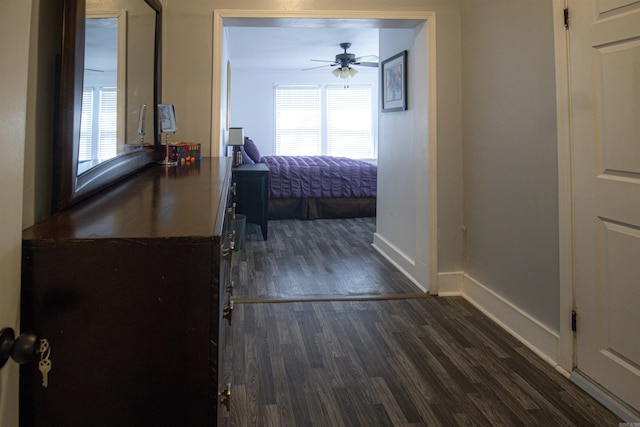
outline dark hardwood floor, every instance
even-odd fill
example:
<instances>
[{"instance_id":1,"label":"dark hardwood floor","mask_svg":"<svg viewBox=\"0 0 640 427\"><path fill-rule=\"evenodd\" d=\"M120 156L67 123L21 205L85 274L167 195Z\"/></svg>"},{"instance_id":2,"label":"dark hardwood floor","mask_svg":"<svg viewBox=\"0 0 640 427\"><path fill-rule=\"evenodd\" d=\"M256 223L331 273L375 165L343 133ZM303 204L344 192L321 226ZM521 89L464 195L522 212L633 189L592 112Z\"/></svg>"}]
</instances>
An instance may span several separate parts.
<instances>
[{"instance_id":1,"label":"dark hardwood floor","mask_svg":"<svg viewBox=\"0 0 640 427\"><path fill-rule=\"evenodd\" d=\"M340 220L336 222L270 221L270 239L258 252L251 237L245 243L246 253L235 257L234 269L244 277L236 282L236 294L232 328L232 400L229 418L233 426L600 426L617 426L621 421L461 297L427 297L397 283L402 283L384 262L363 255L356 245L370 246L370 238L354 233L354 227L367 231L366 221ZM336 280L340 274L355 278L358 291L347 288L349 280L340 278L339 283L322 284L319 277L310 282L323 287L321 293L303 285L310 274L323 275L325 280ZM345 271L361 264L378 266L372 269L371 284L367 286L367 273ZM286 261L286 254L297 254L298 262ZM252 290L257 284L268 285L268 291ZM385 277L390 277L389 293L385 293ZM322 259L325 253L332 266L330 270ZM323 233L330 237L322 239L309 233ZM357 253L357 260L349 260L349 253ZM297 240L295 236L306 236L304 242ZM338 242L344 233L347 240Z\"/></svg>"},{"instance_id":2,"label":"dark hardwood floor","mask_svg":"<svg viewBox=\"0 0 640 427\"><path fill-rule=\"evenodd\" d=\"M241 284L250 283L250 286L237 286L236 300L299 300L334 299L338 297L371 298L422 294L420 290L371 246L375 229L375 218L355 218L351 219L302 221L298 220L269 221L269 239L264 241L258 227L248 223L243 250L234 252L234 275Z\"/></svg>"}]
</instances>

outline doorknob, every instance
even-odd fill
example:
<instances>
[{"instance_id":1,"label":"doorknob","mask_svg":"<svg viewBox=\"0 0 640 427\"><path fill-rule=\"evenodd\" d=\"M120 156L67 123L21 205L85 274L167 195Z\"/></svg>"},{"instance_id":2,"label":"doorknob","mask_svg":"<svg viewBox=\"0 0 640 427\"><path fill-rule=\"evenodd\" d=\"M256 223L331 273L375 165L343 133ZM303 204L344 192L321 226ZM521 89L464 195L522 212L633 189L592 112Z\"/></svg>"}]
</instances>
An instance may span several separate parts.
<instances>
[{"instance_id":1,"label":"doorknob","mask_svg":"<svg viewBox=\"0 0 640 427\"><path fill-rule=\"evenodd\" d=\"M33 359L36 353L39 340L37 334L30 332L23 333L16 338L13 328L5 328L0 331L0 368L4 366L8 359L12 358L16 363L21 364L27 363Z\"/></svg>"}]
</instances>

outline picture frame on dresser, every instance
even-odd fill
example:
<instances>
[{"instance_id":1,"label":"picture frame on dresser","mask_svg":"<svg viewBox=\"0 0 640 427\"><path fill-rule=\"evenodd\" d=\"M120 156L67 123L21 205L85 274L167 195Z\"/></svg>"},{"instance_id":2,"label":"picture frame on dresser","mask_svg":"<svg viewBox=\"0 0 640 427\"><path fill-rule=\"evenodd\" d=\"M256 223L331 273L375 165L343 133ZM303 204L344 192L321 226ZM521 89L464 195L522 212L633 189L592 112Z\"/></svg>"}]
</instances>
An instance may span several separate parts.
<instances>
[{"instance_id":1,"label":"picture frame on dresser","mask_svg":"<svg viewBox=\"0 0 640 427\"><path fill-rule=\"evenodd\" d=\"M177 130L175 110L174 104L159 104L158 106L160 121L161 133L175 133Z\"/></svg>"}]
</instances>

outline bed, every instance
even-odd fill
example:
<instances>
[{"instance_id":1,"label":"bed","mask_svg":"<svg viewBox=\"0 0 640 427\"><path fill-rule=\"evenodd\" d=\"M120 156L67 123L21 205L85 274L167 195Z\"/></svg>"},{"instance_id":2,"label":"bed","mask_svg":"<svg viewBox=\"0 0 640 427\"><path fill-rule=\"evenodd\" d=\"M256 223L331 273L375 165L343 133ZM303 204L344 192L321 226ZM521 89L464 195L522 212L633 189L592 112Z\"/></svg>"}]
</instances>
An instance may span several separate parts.
<instances>
[{"instance_id":1,"label":"bed","mask_svg":"<svg viewBox=\"0 0 640 427\"><path fill-rule=\"evenodd\" d=\"M377 166L367 162L342 157L322 156L261 156L254 142L245 137L245 144L241 149L244 163L265 163L270 170L269 203L269 219L283 219L294 218L307 219L368 217L376 215L377 178Z\"/></svg>"}]
</instances>

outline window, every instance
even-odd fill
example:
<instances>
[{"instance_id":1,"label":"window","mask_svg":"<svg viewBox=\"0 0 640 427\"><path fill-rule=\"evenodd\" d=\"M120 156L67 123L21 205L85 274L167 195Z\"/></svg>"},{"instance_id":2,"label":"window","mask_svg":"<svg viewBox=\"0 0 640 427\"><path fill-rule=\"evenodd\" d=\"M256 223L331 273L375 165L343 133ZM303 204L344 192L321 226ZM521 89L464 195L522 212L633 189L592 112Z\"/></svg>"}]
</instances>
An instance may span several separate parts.
<instances>
[{"instance_id":1,"label":"window","mask_svg":"<svg viewBox=\"0 0 640 427\"><path fill-rule=\"evenodd\" d=\"M104 87L102 88L85 88L83 92L81 119L79 158L80 162L88 161L94 159L106 160L115 156L117 152L117 88L112 88ZM97 127L93 125L97 123Z\"/></svg>"},{"instance_id":2,"label":"window","mask_svg":"<svg viewBox=\"0 0 640 427\"><path fill-rule=\"evenodd\" d=\"M276 155L320 155L322 151L321 136L321 88L317 86L277 86L275 100L276 138Z\"/></svg>"},{"instance_id":3,"label":"window","mask_svg":"<svg viewBox=\"0 0 640 427\"><path fill-rule=\"evenodd\" d=\"M82 102L81 119L80 125L81 127L80 131L79 156L78 161L83 162L92 159L92 139L94 91L85 89L83 92Z\"/></svg>"},{"instance_id":4,"label":"window","mask_svg":"<svg viewBox=\"0 0 640 427\"><path fill-rule=\"evenodd\" d=\"M370 86L344 88L330 85L327 89L327 155L365 159L374 159L372 123L371 90Z\"/></svg>"},{"instance_id":5,"label":"window","mask_svg":"<svg viewBox=\"0 0 640 427\"><path fill-rule=\"evenodd\" d=\"M340 86L302 86L284 85L275 87L275 125L276 155L326 155L366 159L375 158L372 112L372 91L370 85L354 86L347 88Z\"/></svg>"},{"instance_id":6,"label":"window","mask_svg":"<svg viewBox=\"0 0 640 427\"><path fill-rule=\"evenodd\" d=\"M100 95L99 124L99 159L108 159L114 157L117 152L117 88L100 88Z\"/></svg>"}]
</instances>

